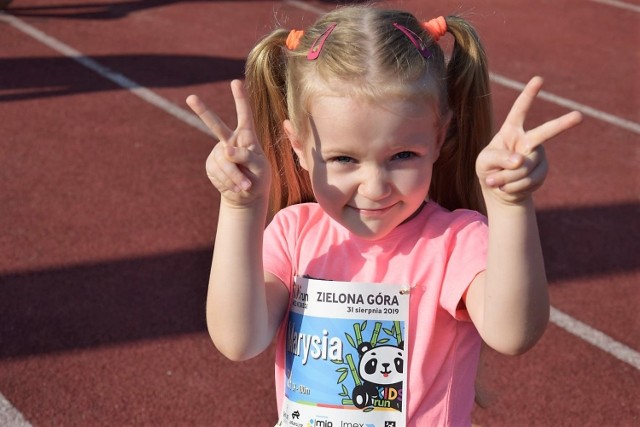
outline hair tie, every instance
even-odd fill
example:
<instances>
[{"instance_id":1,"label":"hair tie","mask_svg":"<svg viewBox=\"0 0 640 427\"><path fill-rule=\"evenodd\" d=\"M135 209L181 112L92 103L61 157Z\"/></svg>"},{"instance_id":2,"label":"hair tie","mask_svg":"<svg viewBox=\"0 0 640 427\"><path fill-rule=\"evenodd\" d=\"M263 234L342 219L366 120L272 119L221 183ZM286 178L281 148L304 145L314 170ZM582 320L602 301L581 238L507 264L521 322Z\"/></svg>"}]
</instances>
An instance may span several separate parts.
<instances>
[{"instance_id":1,"label":"hair tie","mask_svg":"<svg viewBox=\"0 0 640 427\"><path fill-rule=\"evenodd\" d=\"M444 35L446 34L447 30L447 24L445 19L442 15L438 17L430 20L421 24L424 29L429 33L436 42Z\"/></svg>"},{"instance_id":2,"label":"hair tie","mask_svg":"<svg viewBox=\"0 0 640 427\"><path fill-rule=\"evenodd\" d=\"M411 42L425 59L427 59L432 55L428 48L420 37L412 31L406 27L397 23L393 23L393 26L405 34L405 35Z\"/></svg>"},{"instance_id":3,"label":"hair tie","mask_svg":"<svg viewBox=\"0 0 640 427\"><path fill-rule=\"evenodd\" d=\"M288 49L292 51L296 49L299 45L300 44L300 40L304 34L304 30L298 30L292 29L289 34L286 40L285 44Z\"/></svg>"}]
</instances>

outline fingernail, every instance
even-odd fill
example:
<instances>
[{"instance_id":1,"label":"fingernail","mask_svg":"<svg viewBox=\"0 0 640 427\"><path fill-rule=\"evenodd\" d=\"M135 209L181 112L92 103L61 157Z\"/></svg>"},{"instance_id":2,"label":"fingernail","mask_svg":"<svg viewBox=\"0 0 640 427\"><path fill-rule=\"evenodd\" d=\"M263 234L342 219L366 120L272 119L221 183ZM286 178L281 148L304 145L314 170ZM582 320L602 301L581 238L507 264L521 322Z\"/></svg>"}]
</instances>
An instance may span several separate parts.
<instances>
[{"instance_id":1,"label":"fingernail","mask_svg":"<svg viewBox=\"0 0 640 427\"><path fill-rule=\"evenodd\" d=\"M519 163L520 159L520 155L516 154L512 154L508 159L509 162L514 165Z\"/></svg>"},{"instance_id":2,"label":"fingernail","mask_svg":"<svg viewBox=\"0 0 640 427\"><path fill-rule=\"evenodd\" d=\"M494 187L496 182L495 178L491 177L487 177L485 182L486 182L487 185L491 187Z\"/></svg>"}]
</instances>

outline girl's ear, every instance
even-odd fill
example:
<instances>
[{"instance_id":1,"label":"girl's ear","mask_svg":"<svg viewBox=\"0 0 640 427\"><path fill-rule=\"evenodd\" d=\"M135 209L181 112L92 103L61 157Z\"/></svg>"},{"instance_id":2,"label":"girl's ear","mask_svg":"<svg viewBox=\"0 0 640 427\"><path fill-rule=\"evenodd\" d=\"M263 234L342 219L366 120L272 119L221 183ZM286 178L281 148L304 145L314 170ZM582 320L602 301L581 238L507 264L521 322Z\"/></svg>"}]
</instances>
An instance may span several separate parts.
<instances>
[{"instance_id":1,"label":"girl's ear","mask_svg":"<svg viewBox=\"0 0 640 427\"><path fill-rule=\"evenodd\" d=\"M305 156L304 157L303 145L301 140L298 134L295 130L291 121L287 119L283 123L283 127L285 132L298 159L300 166L304 169L308 171L308 168Z\"/></svg>"}]
</instances>

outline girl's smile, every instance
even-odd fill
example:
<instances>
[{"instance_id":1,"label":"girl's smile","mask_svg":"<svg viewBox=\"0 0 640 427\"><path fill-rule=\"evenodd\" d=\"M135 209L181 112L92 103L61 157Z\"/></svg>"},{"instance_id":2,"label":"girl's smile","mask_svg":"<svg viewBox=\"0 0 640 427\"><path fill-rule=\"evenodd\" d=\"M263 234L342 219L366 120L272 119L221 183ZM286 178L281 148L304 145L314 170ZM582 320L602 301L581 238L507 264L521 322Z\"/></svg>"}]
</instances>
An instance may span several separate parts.
<instances>
[{"instance_id":1,"label":"girl's smile","mask_svg":"<svg viewBox=\"0 0 640 427\"><path fill-rule=\"evenodd\" d=\"M355 210L359 211L361 215L365 216L374 217L382 216L383 215L393 208L396 205L392 205L388 207L376 208L367 208L369 209L364 208L350 207Z\"/></svg>"},{"instance_id":2,"label":"girl's smile","mask_svg":"<svg viewBox=\"0 0 640 427\"><path fill-rule=\"evenodd\" d=\"M302 166L309 172L316 200L330 216L357 235L372 240L381 238L413 215L427 198L431 179L432 167L438 156L443 135L438 129L434 103L426 102L420 104L407 100L386 102L383 107L364 100L337 95L331 96L324 95L314 99L310 107L310 131L303 138L286 120L285 128Z\"/></svg>"}]
</instances>

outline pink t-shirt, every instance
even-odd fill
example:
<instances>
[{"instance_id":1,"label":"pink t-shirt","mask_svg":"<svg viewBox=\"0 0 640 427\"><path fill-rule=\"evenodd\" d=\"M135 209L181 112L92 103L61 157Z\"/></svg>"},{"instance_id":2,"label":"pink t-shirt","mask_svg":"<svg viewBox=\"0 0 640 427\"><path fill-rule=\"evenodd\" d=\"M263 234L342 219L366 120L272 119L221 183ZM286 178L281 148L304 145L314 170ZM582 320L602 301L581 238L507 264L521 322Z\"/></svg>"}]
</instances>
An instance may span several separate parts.
<instances>
[{"instance_id":1,"label":"pink t-shirt","mask_svg":"<svg viewBox=\"0 0 640 427\"><path fill-rule=\"evenodd\" d=\"M474 384L480 346L480 337L460 302L463 294L476 275L485 270L488 234L485 217L473 211L461 210L450 212L429 201L419 214L380 240L368 241L355 236L324 213L317 203L295 205L280 211L266 229L264 244L264 269L276 276L292 290L293 277L305 275L320 279L348 282L398 283L411 286L410 301L408 351L408 377L407 408L408 426L458 426L471 424L470 417L474 399ZM275 377L279 413L284 393L285 328L281 328L277 338Z\"/></svg>"}]
</instances>

